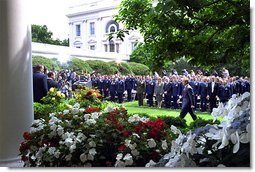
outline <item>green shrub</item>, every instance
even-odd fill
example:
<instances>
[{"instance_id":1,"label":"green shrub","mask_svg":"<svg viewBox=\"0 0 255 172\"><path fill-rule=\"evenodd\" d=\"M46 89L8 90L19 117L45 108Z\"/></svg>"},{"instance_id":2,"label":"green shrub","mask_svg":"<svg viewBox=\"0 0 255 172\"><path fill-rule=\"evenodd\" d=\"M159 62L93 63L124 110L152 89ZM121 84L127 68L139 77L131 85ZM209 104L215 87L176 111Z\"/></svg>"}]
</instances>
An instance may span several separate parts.
<instances>
[{"instance_id":1,"label":"green shrub","mask_svg":"<svg viewBox=\"0 0 255 172\"><path fill-rule=\"evenodd\" d=\"M135 75L148 75L150 74L150 70L149 67L146 66L146 65L134 62L128 62L130 68Z\"/></svg>"},{"instance_id":2,"label":"green shrub","mask_svg":"<svg viewBox=\"0 0 255 172\"><path fill-rule=\"evenodd\" d=\"M117 71L117 68L113 66L112 66L108 63L103 61L97 60L88 60L86 61L94 71L101 74L106 75L114 74L115 71Z\"/></svg>"},{"instance_id":3,"label":"green shrub","mask_svg":"<svg viewBox=\"0 0 255 172\"><path fill-rule=\"evenodd\" d=\"M67 62L69 66L69 69L71 69L75 70L78 74L84 72L90 72L91 70L91 68L89 64L85 61L78 58L72 58L71 61L69 61Z\"/></svg>"},{"instance_id":4,"label":"green shrub","mask_svg":"<svg viewBox=\"0 0 255 172\"><path fill-rule=\"evenodd\" d=\"M107 63L111 64L110 65L115 67L115 69L116 67L118 71L123 75L133 74L133 73L128 63L124 62L119 63L119 64L114 61L112 61Z\"/></svg>"}]
</instances>

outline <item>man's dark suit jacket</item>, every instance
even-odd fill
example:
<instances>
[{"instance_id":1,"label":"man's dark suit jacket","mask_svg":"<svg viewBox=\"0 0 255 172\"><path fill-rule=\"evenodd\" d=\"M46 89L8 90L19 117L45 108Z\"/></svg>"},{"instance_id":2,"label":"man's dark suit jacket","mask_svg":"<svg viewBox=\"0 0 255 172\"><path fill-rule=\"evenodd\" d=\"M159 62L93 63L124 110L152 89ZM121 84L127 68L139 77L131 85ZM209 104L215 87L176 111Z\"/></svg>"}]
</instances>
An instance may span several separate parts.
<instances>
[{"instance_id":1,"label":"man's dark suit jacket","mask_svg":"<svg viewBox=\"0 0 255 172\"><path fill-rule=\"evenodd\" d=\"M188 86L185 86L182 92L182 109L190 109L192 104L193 106L194 104L194 100L192 87L190 85L186 85Z\"/></svg>"},{"instance_id":2,"label":"man's dark suit jacket","mask_svg":"<svg viewBox=\"0 0 255 172\"><path fill-rule=\"evenodd\" d=\"M53 87L54 88L58 88L58 83L55 81L49 78L47 79L48 89L48 90Z\"/></svg>"},{"instance_id":3,"label":"man's dark suit jacket","mask_svg":"<svg viewBox=\"0 0 255 172\"><path fill-rule=\"evenodd\" d=\"M47 79L46 75L43 74L39 72L34 72L33 75L33 92L34 102L40 102L41 104L41 98L42 98L47 95L48 90Z\"/></svg>"}]
</instances>

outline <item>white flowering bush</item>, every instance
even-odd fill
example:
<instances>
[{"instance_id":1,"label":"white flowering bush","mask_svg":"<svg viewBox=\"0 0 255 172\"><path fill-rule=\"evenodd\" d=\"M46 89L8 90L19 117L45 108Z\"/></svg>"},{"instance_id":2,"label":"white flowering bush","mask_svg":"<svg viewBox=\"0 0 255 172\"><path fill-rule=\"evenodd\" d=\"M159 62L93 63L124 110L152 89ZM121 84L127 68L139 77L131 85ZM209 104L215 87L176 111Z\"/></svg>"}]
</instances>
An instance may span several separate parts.
<instances>
[{"instance_id":1,"label":"white flowering bush","mask_svg":"<svg viewBox=\"0 0 255 172\"><path fill-rule=\"evenodd\" d=\"M238 97L235 94L224 107L221 103L218 108L213 109L212 115L215 119L220 116L223 118L222 123L218 125L208 125L197 129L192 133L191 131L184 135L181 131L174 126L171 126L172 131L179 136L173 142L172 140L171 151L162 158L159 162L151 161L145 167L184 167L235 167L233 166L242 167L240 166L249 167L250 165L250 138L251 134L250 123L250 93L247 92Z\"/></svg>"},{"instance_id":2,"label":"white flowering bush","mask_svg":"<svg viewBox=\"0 0 255 172\"><path fill-rule=\"evenodd\" d=\"M61 112L54 113L50 113L46 119L41 118L34 121L29 131L23 134L24 140L20 145L20 154L25 167L84 167L88 166L97 167L112 166L110 167L139 166L143 166L151 160L157 161L165 154L169 151L171 141L173 137L170 129L166 128L164 121L159 118L155 120L151 120L145 117L139 117L138 115L128 116L125 107L109 107L103 111L98 108L89 107L87 108L81 108L77 102L75 105Z\"/></svg>"}]
</instances>

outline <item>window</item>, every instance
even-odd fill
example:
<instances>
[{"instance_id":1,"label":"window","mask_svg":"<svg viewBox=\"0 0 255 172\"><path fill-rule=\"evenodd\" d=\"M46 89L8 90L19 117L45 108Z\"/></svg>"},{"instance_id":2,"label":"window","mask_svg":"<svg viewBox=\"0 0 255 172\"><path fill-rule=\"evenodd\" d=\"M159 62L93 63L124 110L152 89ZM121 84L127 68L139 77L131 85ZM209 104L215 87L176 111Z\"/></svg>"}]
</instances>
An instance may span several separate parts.
<instances>
[{"instance_id":1,"label":"window","mask_svg":"<svg viewBox=\"0 0 255 172\"><path fill-rule=\"evenodd\" d=\"M105 51L106 53L108 50L108 45L106 44L104 45Z\"/></svg>"},{"instance_id":2,"label":"window","mask_svg":"<svg viewBox=\"0 0 255 172\"><path fill-rule=\"evenodd\" d=\"M119 53L119 44L116 44L116 52Z\"/></svg>"},{"instance_id":3,"label":"window","mask_svg":"<svg viewBox=\"0 0 255 172\"><path fill-rule=\"evenodd\" d=\"M133 51L135 48L137 44L137 42L131 42L131 50Z\"/></svg>"},{"instance_id":4,"label":"window","mask_svg":"<svg viewBox=\"0 0 255 172\"><path fill-rule=\"evenodd\" d=\"M90 45L90 50L95 50L95 45Z\"/></svg>"},{"instance_id":5,"label":"window","mask_svg":"<svg viewBox=\"0 0 255 172\"><path fill-rule=\"evenodd\" d=\"M115 52L115 46L113 41L110 41L110 52Z\"/></svg>"},{"instance_id":6,"label":"window","mask_svg":"<svg viewBox=\"0 0 255 172\"><path fill-rule=\"evenodd\" d=\"M105 28L105 32L107 33L111 32L115 32L119 30L119 25L116 21L112 20L111 20L109 21L108 21Z\"/></svg>"},{"instance_id":7,"label":"window","mask_svg":"<svg viewBox=\"0 0 255 172\"><path fill-rule=\"evenodd\" d=\"M90 25L90 35L95 35L95 22L91 22Z\"/></svg>"},{"instance_id":8,"label":"window","mask_svg":"<svg viewBox=\"0 0 255 172\"><path fill-rule=\"evenodd\" d=\"M76 25L76 36L80 36L80 25Z\"/></svg>"},{"instance_id":9,"label":"window","mask_svg":"<svg viewBox=\"0 0 255 172\"><path fill-rule=\"evenodd\" d=\"M110 32L115 32L116 30L114 26L111 26L110 28Z\"/></svg>"}]
</instances>

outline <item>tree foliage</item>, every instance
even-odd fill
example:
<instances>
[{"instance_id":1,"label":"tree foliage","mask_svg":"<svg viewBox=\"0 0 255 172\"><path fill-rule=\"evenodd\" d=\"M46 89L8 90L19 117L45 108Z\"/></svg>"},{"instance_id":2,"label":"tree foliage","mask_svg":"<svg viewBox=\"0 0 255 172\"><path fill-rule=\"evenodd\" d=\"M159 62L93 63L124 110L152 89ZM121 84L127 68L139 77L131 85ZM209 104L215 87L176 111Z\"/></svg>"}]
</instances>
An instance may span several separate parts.
<instances>
[{"instance_id":1,"label":"tree foliage","mask_svg":"<svg viewBox=\"0 0 255 172\"><path fill-rule=\"evenodd\" d=\"M172 61L184 56L192 64L213 69L218 66L229 64L235 65L240 74L249 74L250 64L250 8L248 0L159 0L155 6L151 0L122 0L119 10L119 14L115 17L117 21L124 23L127 29L138 29L143 36L145 44L150 50L154 57L152 60L153 70L157 70L168 61Z\"/></svg>"},{"instance_id":2,"label":"tree foliage","mask_svg":"<svg viewBox=\"0 0 255 172\"><path fill-rule=\"evenodd\" d=\"M60 69L58 64L57 63L54 58L52 59L41 56L32 56L32 65L34 66L38 64L44 65L49 71L52 70L58 70Z\"/></svg>"},{"instance_id":3,"label":"tree foliage","mask_svg":"<svg viewBox=\"0 0 255 172\"><path fill-rule=\"evenodd\" d=\"M32 40L33 42L44 43L56 45L69 46L69 39L65 39L62 41L59 39L54 39L52 38L53 34L51 31L49 31L46 25L40 26L42 25L34 25L33 23L32 28Z\"/></svg>"}]
</instances>

